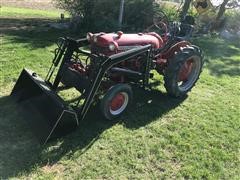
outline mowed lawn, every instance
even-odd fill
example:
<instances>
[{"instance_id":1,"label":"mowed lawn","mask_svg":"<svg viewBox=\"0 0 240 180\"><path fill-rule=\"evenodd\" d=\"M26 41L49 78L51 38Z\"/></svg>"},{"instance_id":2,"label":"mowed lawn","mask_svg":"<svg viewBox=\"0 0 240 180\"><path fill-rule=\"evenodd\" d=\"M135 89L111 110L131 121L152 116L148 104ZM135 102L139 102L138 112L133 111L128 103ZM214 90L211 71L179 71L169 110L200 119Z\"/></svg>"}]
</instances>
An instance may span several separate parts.
<instances>
[{"instance_id":1,"label":"mowed lawn","mask_svg":"<svg viewBox=\"0 0 240 180\"><path fill-rule=\"evenodd\" d=\"M56 22L59 15L54 12L36 11L3 7L5 12L0 14L1 42L0 46L0 179L12 178L67 179L77 178L90 179L124 179L128 178L149 179L195 178L200 179L240 179L240 49L239 41L229 41L218 38L205 37L197 38L193 42L202 48L205 54L205 65L199 81L185 99L175 99L167 96L164 90L161 77L154 77L161 82L155 89L159 91L148 92L136 89L134 93L134 102L127 113L116 122L110 122L97 115L99 114L97 106L80 125L76 131L65 137L41 146L33 134L26 120L21 115L19 108L9 96L11 90L24 66L34 70L44 77L51 62L57 37L71 34L65 31L42 28L41 24L52 22ZM34 113L28 117L34 122Z\"/></svg>"}]
</instances>

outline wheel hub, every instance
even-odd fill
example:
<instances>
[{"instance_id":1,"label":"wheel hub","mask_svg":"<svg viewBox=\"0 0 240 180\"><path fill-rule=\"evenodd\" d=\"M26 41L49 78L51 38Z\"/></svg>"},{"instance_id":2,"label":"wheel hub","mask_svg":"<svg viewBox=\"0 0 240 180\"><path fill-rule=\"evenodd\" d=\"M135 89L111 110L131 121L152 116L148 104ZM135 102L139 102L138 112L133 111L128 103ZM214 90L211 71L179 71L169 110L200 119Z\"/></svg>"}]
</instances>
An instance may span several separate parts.
<instances>
[{"instance_id":1,"label":"wheel hub","mask_svg":"<svg viewBox=\"0 0 240 180\"><path fill-rule=\"evenodd\" d=\"M185 81L189 80L188 79L188 77L192 71L193 67L193 61L194 60L190 59L186 61L181 68L179 73L178 82Z\"/></svg>"},{"instance_id":2,"label":"wheel hub","mask_svg":"<svg viewBox=\"0 0 240 180\"><path fill-rule=\"evenodd\" d=\"M192 87L198 78L199 75L201 70L201 61L199 56L193 55L193 56L186 60L185 62L180 69L178 76L178 81L177 79L178 86L181 91L186 91Z\"/></svg>"},{"instance_id":3,"label":"wheel hub","mask_svg":"<svg viewBox=\"0 0 240 180\"><path fill-rule=\"evenodd\" d=\"M110 104L110 106L111 110L115 111L122 107L123 103L124 105L125 98L123 94L120 93L116 95L112 100Z\"/></svg>"},{"instance_id":4,"label":"wheel hub","mask_svg":"<svg viewBox=\"0 0 240 180\"><path fill-rule=\"evenodd\" d=\"M116 115L117 115L123 112L127 106L128 102L128 94L124 92L122 92L118 93L115 97L114 96L110 103L109 106L111 114Z\"/></svg>"}]
</instances>

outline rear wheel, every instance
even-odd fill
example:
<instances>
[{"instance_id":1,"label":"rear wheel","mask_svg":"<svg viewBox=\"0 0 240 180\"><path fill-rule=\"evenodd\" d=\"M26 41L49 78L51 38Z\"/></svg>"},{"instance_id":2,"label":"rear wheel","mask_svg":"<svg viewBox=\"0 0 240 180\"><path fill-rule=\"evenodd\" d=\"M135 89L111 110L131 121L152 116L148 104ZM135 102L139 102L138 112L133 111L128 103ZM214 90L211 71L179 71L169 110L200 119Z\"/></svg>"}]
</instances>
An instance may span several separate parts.
<instances>
[{"instance_id":1,"label":"rear wheel","mask_svg":"<svg viewBox=\"0 0 240 180\"><path fill-rule=\"evenodd\" d=\"M201 50L197 47L195 46L192 46L184 48L182 50L175 54L173 58L169 60L169 63L165 73L164 79L165 83L165 87L168 93L169 94L173 96L178 97L186 95L192 88L195 84L198 79L200 74L202 70L203 62L203 58Z\"/></svg>"},{"instance_id":2,"label":"rear wheel","mask_svg":"<svg viewBox=\"0 0 240 180\"><path fill-rule=\"evenodd\" d=\"M118 117L123 114L126 110L128 106L132 100L132 91L131 86L130 86L126 84L117 84L109 89L106 93L102 100L101 98L100 107L101 111L105 118L109 120L112 120Z\"/></svg>"}]
</instances>

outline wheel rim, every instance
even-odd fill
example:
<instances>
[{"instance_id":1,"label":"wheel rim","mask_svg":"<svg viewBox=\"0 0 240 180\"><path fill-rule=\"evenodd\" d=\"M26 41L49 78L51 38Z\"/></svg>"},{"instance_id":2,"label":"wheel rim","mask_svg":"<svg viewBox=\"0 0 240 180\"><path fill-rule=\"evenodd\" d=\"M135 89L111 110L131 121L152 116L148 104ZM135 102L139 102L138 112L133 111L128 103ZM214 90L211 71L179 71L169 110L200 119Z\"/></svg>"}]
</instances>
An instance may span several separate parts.
<instances>
[{"instance_id":1,"label":"wheel rim","mask_svg":"<svg viewBox=\"0 0 240 180\"><path fill-rule=\"evenodd\" d=\"M128 94L124 92L121 92L119 93L114 97L113 98L111 101L109 105L110 113L113 115L117 115L123 112L127 106L128 104L129 99Z\"/></svg>"},{"instance_id":2,"label":"wheel rim","mask_svg":"<svg viewBox=\"0 0 240 180\"><path fill-rule=\"evenodd\" d=\"M181 91L186 91L190 89L193 85L197 79L199 75L201 68L201 64L200 57L198 56L193 56L188 59L187 59L180 69L178 76L178 86Z\"/></svg>"}]
</instances>

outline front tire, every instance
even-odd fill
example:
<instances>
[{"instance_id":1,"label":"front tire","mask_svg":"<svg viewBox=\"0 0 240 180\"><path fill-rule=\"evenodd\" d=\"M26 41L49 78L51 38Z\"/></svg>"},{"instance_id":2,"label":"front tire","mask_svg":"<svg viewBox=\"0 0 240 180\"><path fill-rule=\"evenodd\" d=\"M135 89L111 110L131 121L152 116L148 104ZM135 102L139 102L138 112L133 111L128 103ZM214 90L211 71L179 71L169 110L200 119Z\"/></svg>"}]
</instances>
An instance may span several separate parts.
<instances>
[{"instance_id":1,"label":"front tire","mask_svg":"<svg viewBox=\"0 0 240 180\"><path fill-rule=\"evenodd\" d=\"M113 86L109 89L101 100L100 105L100 109L103 115L106 119L111 120L118 118L120 116L124 113L131 102L132 100L132 87L126 84L116 84L118 85Z\"/></svg>"},{"instance_id":2,"label":"front tire","mask_svg":"<svg viewBox=\"0 0 240 180\"><path fill-rule=\"evenodd\" d=\"M178 52L175 54L173 58L169 60L169 63L167 68L165 72L164 80L165 84L164 85L166 89L168 94L175 97L179 97L184 96L192 89L199 78L199 76L202 70L203 62L204 64L203 57L201 50L196 46L190 46L182 49Z\"/></svg>"}]
</instances>

